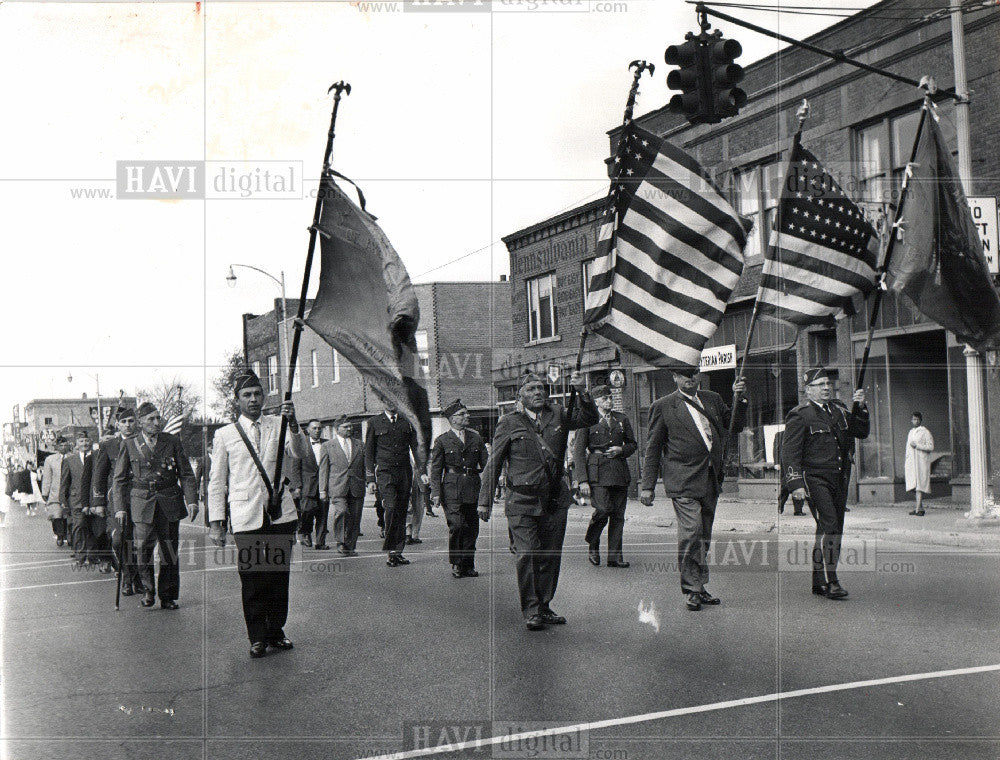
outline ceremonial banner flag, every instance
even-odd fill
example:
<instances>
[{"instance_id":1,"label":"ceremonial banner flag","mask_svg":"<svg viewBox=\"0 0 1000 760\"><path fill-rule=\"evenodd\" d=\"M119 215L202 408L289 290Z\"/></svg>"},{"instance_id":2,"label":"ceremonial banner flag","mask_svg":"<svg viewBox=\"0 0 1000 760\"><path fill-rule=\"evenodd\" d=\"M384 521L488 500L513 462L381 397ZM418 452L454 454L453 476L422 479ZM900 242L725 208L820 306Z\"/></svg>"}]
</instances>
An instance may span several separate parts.
<instances>
[{"instance_id":1,"label":"ceremonial banner flag","mask_svg":"<svg viewBox=\"0 0 1000 760\"><path fill-rule=\"evenodd\" d=\"M420 366L415 337L419 321L419 309L416 294L404 265L389 241L372 216L352 201L327 175L322 182L323 206L318 229L321 237L321 268L319 289L305 322L355 367L380 396L392 402L417 430L421 450L426 454L430 443L431 427L428 396Z\"/></svg>"},{"instance_id":2,"label":"ceremonial banner flag","mask_svg":"<svg viewBox=\"0 0 1000 760\"><path fill-rule=\"evenodd\" d=\"M923 120L924 124L917 136L913 162L906 167L904 200L900 210L895 252L887 267L886 280L889 287L905 296L924 315L956 335L959 340L981 351L996 347L1000 331L1000 299L992 282L978 233L949 151L931 110Z\"/></svg>"},{"instance_id":3,"label":"ceremonial banner flag","mask_svg":"<svg viewBox=\"0 0 1000 760\"><path fill-rule=\"evenodd\" d=\"M178 435L181 433L185 419L183 412L170 417L164 425L162 430L165 433L173 435Z\"/></svg>"},{"instance_id":4,"label":"ceremonial banner flag","mask_svg":"<svg viewBox=\"0 0 1000 760\"><path fill-rule=\"evenodd\" d=\"M849 200L841 188L816 157L796 140L782 188L781 196L763 265L757 305L758 311L796 325L829 324L841 313L853 313L854 297L866 296L874 290L876 279L875 231L865 218L859 207Z\"/></svg>"},{"instance_id":5,"label":"ceremonial banner flag","mask_svg":"<svg viewBox=\"0 0 1000 760\"><path fill-rule=\"evenodd\" d=\"M728 300L743 271L743 252L751 222L737 214L694 159L667 141L631 124L620 138L626 142L616 156L616 170L609 211L599 233L598 254L590 283L584 325L656 366L698 365L703 347L720 324Z\"/></svg>"}]
</instances>

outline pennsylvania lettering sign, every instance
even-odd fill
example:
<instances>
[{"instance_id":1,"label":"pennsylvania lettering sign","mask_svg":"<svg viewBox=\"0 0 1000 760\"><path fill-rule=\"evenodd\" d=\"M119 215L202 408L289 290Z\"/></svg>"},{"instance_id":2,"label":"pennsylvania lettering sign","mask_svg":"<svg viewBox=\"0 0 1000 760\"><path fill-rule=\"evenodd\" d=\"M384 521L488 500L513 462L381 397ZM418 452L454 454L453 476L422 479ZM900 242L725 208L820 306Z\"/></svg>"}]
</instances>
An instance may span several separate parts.
<instances>
[{"instance_id":1,"label":"pennsylvania lettering sign","mask_svg":"<svg viewBox=\"0 0 1000 760\"><path fill-rule=\"evenodd\" d=\"M549 269L563 262L574 260L581 260L591 255L593 250L593 236L581 233L565 239L550 238L536 247L518 252L511 257L511 276L531 274Z\"/></svg>"}]
</instances>

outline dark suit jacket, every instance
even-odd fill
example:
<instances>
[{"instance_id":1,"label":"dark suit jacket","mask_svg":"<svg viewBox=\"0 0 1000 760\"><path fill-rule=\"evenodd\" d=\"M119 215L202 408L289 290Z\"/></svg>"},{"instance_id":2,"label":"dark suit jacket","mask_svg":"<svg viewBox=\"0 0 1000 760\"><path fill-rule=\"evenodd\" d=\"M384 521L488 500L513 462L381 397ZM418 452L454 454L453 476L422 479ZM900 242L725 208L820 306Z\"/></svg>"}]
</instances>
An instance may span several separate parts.
<instances>
[{"instance_id":1,"label":"dark suit jacket","mask_svg":"<svg viewBox=\"0 0 1000 760\"><path fill-rule=\"evenodd\" d=\"M81 509L91 507L91 487L93 467L93 455L88 451L82 463L78 450L73 450L64 457L61 468L60 501L64 508L70 508L75 516L79 514Z\"/></svg>"},{"instance_id":2,"label":"dark suit jacket","mask_svg":"<svg viewBox=\"0 0 1000 760\"><path fill-rule=\"evenodd\" d=\"M479 474L486 465L488 457L485 444L481 436L474 430L466 428L464 443L453 430L448 430L439 435L433 445L430 458L430 488L432 497L439 498L444 506L456 506L477 503L481 482ZM467 472L448 472L447 469L460 469Z\"/></svg>"},{"instance_id":3,"label":"dark suit jacket","mask_svg":"<svg viewBox=\"0 0 1000 760\"><path fill-rule=\"evenodd\" d=\"M306 456L302 458L292 457L289 463L290 467L288 477L288 488L301 488L301 498L307 498L318 499L320 490L318 478L319 470L319 463L313 451L311 438L307 444ZM326 443L326 439L321 438L321 443Z\"/></svg>"},{"instance_id":4,"label":"dark suit jacket","mask_svg":"<svg viewBox=\"0 0 1000 760\"><path fill-rule=\"evenodd\" d=\"M365 493L365 466L364 447L360 438L351 437L351 457L349 462L337 436L322 445L318 477L318 490L326 494L327 499L343 498L351 496L363 497Z\"/></svg>"},{"instance_id":5,"label":"dark suit jacket","mask_svg":"<svg viewBox=\"0 0 1000 760\"><path fill-rule=\"evenodd\" d=\"M185 504L197 504L197 494L194 473L178 437L160 432L151 458L147 459L138 446L144 440L141 433L126 441L115 464L113 487L114 504L129 504L133 522L151 524L157 506L169 521L179 521L188 515ZM162 485L153 492L143 485L152 481L158 482Z\"/></svg>"},{"instance_id":6,"label":"dark suit jacket","mask_svg":"<svg viewBox=\"0 0 1000 760\"><path fill-rule=\"evenodd\" d=\"M610 424L602 418L597 424L577 431L574 446L574 477L579 482L588 482L592 486L627 486L630 482L630 473L627 460L637 449L637 443L630 423L626 415L612 410ZM624 449L620 455L613 457L608 457L603 454L610 446L620 446Z\"/></svg>"},{"instance_id":7,"label":"dark suit jacket","mask_svg":"<svg viewBox=\"0 0 1000 760\"><path fill-rule=\"evenodd\" d=\"M120 452L122 440L121 436L117 435L102 442L94 457L91 501L94 506L110 507L107 511L112 517L118 509L113 499L112 478L115 462ZM127 509L123 505L121 509Z\"/></svg>"},{"instance_id":8,"label":"dark suit jacket","mask_svg":"<svg viewBox=\"0 0 1000 760\"><path fill-rule=\"evenodd\" d=\"M653 402L649 415L649 429L640 490L653 490L661 460L663 464L662 475L665 492L668 497L703 499L722 484L723 477L724 437L728 427L730 410L719 395L711 391L699 390L697 396L705 410L717 424L713 426L712 449L708 450L686 402L678 390ZM742 399L741 407L745 412L746 400Z\"/></svg>"},{"instance_id":9,"label":"dark suit jacket","mask_svg":"<svg viewBox=\"0 0 1000 760\"><path fill-rule=\"evenodd\" d=\"M566 451L567 431L595 424L598 420L598 412L588 394L580 394L571 414L559 404L548 401L539 414L541 430L540 436L545 444L544 450L538 443L539 434L532 432L536 425L525 412L513 412L503 416L498 423L494 436L492 450L484 472L478 502L479 506L491 509L497 481L505 463L507 468L506 481L508 489L508 498L505 508L507 514L540 515L547 510L567 508L572 499L564 482L559 485L558 494L553 502L552 495L555 490L553 478L560 470Z\"/></svg>"}]
</instances>

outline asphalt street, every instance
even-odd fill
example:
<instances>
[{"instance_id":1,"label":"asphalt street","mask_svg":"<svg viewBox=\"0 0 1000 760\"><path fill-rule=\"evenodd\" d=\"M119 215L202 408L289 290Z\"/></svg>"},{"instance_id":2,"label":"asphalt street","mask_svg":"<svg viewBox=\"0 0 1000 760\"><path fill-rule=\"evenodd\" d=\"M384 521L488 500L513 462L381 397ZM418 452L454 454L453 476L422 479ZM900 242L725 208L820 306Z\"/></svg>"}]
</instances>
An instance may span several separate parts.
<instances>
[{"instance_id":1,"label":"asphalt street","mask_svg":"<svg viewBox=\"0 0 1000 760\"><path fill-rule=\"evenodd\" d=\"M725 529L717 535L710 589L723 603L694 613L685 610L675 567L672 517L665 503L626 525L627 570L590 566L582 538L590 510L572 509L555 609L570 622L532 633L522 625L503 515L482 528L477 579L453 579L449 573L445 519L424 519L423 544L409 549L410 567L386 568L372 509L366 509L359 558L345 558L297 546L288 634L296 649L249 660L233 554L207 546L203 528L186 524L182 530L180 611L142 610L133 596L114 612L114 577L71 569L67 549L56 549L46 519L12 508L1 534L3 596L4 756L12 760L116 758L323 759L372 757L401 752L403 757L574 757L616 760L647 758L945 758L1000 757L995 705L1000 689L1000 605L997 543L977 547L917 544L891 532L848 535L841 579L851 596L842 602L812 596L804 548L812 544L803 531ZM600 727L553 733L554 728L598 722ZM432 748L465 741L457 752Z\"/></svg>"}]
</instances>

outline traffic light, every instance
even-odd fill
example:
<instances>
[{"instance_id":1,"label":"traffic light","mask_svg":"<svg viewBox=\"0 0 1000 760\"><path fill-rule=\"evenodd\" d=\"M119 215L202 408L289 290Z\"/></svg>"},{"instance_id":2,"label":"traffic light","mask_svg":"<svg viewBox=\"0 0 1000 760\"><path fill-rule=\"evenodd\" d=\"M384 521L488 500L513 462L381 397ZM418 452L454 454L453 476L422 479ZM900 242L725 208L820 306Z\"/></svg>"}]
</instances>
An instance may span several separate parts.
<instances>
[{"instance_id":1,"label":"traffic light","mask_svg":"<svg viewBox=\"0 0 1000 760\"><path fill-rule=\"evenodd\" d=\"M689 120L698 121L703 113L705 104L703 96L708 85L705 79L705 50L699 39L690 33L685 44L668 46L664 56L667 64L681 67L668 72L667 85L671 90L680 90L682 94L673 95L668 106L672 111L686 115Z\"/></svg>"},{"instance_id":2,"label":"traffic light","mask_svg":"<svg viewBox=\"0 0 1000 760\"><path fill-rule=\"evenodd\" d=\"M742 54L742 47L737 40L722 38L720 33L716 32L717 37L710 42L708 46L711 84L712 111L717 121L722 118L736 116L747 101L747 96L744 90L736 86L744 77L743 67L733 62Z\"/></svg>"}]
</instances>

